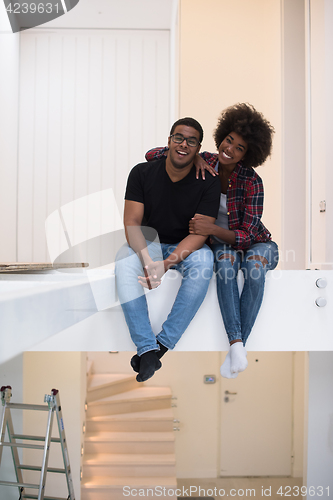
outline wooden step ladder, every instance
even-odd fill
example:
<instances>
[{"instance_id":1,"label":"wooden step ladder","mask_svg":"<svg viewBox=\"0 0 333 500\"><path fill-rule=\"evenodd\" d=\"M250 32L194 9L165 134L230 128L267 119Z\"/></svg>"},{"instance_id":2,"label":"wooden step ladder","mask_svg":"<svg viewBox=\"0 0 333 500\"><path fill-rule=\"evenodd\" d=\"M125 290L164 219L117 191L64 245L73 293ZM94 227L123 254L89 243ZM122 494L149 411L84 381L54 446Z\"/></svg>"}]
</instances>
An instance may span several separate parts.
<instances>
[{"instance_id":1,"label":"wooden step ladder","mask_svg":"<svg viewBox=\"0 0 333 500\"><path fill-rule=\"evenodd\" d=\"M3 409L0 427L0 468L1 466L2 451L5 446L11 448L17 482L0 481L0 485L4 485L18 487L19 493L19 500L27 499L46 500L75 500L71 471L62 415L59 393L57 389L52 389L51 394L44 397L44 401L47 405L23 404L11 403L10 400L12 394L10 386L3 386L0 390ZM46 433L45 437L19 434L15 434L12 421L11 410L14 409L40 411L44 411L48 412ZM65 474L67 483L68 493L67 499L50 496L45 496L45 489L47 473L52 473ZM29 465L24 465L20 463L18 448L26 448L43 450L43 457L41 466ZM63 457L64 468L48 468L48 462L51 442L60 443ZM41 471L39 484L32 484L23 482L22 470ZM54 415L56 415L59 433L59 438L52 438L51 435ZM30 489L38 490L38 494L30 494L25 491ZM25 441L44 442L44 444L35 444L27 443ZM5 441L5 434L7 428L8 441Z\"/></svg>"}]
</instances>

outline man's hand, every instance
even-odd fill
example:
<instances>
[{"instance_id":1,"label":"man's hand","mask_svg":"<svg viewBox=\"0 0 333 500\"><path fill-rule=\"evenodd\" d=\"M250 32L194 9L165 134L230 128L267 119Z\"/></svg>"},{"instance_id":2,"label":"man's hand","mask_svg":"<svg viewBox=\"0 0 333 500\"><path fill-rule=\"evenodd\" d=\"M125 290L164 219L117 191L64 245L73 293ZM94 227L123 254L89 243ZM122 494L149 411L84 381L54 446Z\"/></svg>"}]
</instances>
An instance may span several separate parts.
<instances>
[{"instance_id":1,"label":"man's hand","mask_svg":"<svg viewBox=\"0 0 333 500\"><path fill-rule=\"evenodd\" d=\"M165 268L164 261L155 261L157 262L152 261L151 263L147 264L144 268L145 276L139 276L138 279L140 284L145 288L150 288L148 289L157 288L161 283L161 279L165 272Z\"/></svg>"},{"instance_id":2,"label":"man's hand","mask_svg":"<svg viewBox=\"0 0 333 500\"><path fill-rule=\"evenodd\" d=\"M212 233L214 225L215 224L211 222L211 218L198 214L197 214L190 220L189 225L189 233L191 234L195 234L204 236L208 236Z\"/></svg>"}]
</instances>

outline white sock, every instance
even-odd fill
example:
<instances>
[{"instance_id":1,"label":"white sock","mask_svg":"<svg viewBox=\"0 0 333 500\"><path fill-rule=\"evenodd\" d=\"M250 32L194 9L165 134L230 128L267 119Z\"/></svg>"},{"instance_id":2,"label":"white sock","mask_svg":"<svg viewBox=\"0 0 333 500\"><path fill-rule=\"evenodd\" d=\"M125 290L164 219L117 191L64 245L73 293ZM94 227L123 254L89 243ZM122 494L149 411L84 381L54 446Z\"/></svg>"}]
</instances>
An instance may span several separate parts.
<instances>
[{"instance_id":1,"label":"white sock","mask_svg":"<svg viewBox=\"0 0 333 500\"><path fill-rule=\"evenodd\" d=\"M231 373L231 362L230 351L228 351L224 363L221 365L220 370L222 377L229 378L236 378L238 374L238 372L234 373Z\"/></svg>"},{"instance_id":2,"label":"white sock","mask_svg":"<svg viewBox=\"0 0 333 500\"><path fill-rule=\"evenodd\" d=\"M247 357L246 359L247 353L245 347L244 347L242 342L236 342L230 346L230 356L231 360L230 365L230 369L231 373L238 373L244 371L248 365Z\"/></svg>"}]
</instances>

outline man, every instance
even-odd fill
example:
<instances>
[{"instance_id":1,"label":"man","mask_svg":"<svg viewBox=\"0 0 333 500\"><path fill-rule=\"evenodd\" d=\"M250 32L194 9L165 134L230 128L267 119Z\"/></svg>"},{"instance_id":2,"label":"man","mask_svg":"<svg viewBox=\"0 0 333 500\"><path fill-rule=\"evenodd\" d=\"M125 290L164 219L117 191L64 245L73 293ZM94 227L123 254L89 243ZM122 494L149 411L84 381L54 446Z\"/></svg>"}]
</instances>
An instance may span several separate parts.
<instances>
[{"instance_id":1,"label":"man","mask_svg":"<svg viewBox=\"0 0 333 500\"><path fill-rule=\"evenodd\" d=\"M218 213L220 193L220 181L209 175L206 180L196 179L194 163L195 156L200 150L203 134L202 126L192 118L184 118L179 120L172 126L168 140L169 151L167 158L140 164L133 168L129 175L125 197L124 221L127 243L118 253L116 261L116 277L118 294L132 339L137 347L137 354L131 359L131 365L138 374L136 379L140 382L149 379L161 366L160 359L168 349L173 349L199 308L206 294L213 271L213 254L205 242L207 236L189 234L189 220L199 213L213 223ZM173 306L167 320L163 323L161 332L155 337L150 324L146 300L143 288L155 288L160 285L163 274L170 268L177 269L183 276L181 285ZM155 230L159 236L160 244L155 241L149 228Z\"/></svg>"}]
</instances>

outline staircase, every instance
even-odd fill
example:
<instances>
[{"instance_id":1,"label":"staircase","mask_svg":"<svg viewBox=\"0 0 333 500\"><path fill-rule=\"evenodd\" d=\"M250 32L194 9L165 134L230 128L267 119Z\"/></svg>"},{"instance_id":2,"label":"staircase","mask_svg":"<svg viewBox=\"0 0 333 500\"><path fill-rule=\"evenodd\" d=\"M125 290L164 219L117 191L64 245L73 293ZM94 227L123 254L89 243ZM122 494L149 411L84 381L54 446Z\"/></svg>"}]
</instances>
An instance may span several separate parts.
<instances>
[{"instance_id":1,"label":"staircase","mask_svg":"<svg viewBox=\"0 0 333 500\"><path fill-rule=\"evenodd\" d=\"M128 496L159 498L164 495L171 500L177 499L172 493L177 487L176 479L173 422L173 415L171 407L171 390L165 387L147 387L137 382L134 375L104 374L92 374L88 383L85 443L83 461L83 475L81 485L81 500L120 500Z\"/></svg>"}]
</instances>

